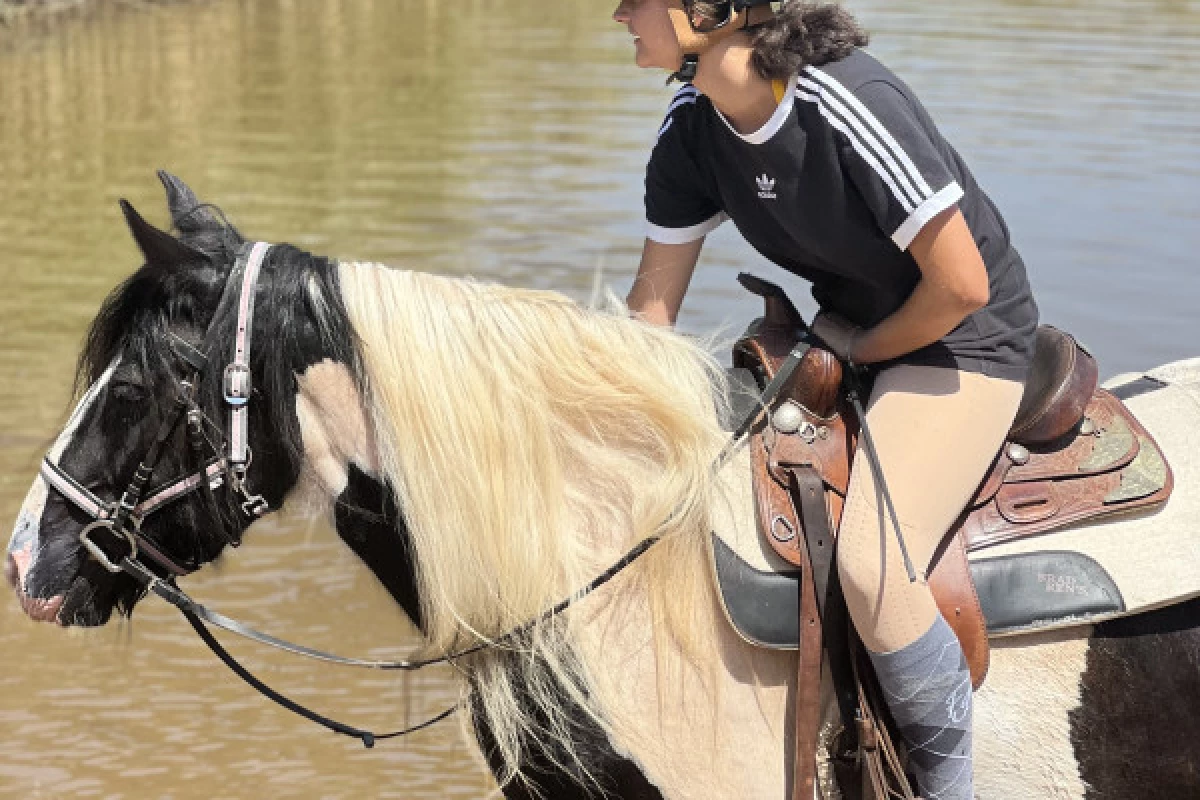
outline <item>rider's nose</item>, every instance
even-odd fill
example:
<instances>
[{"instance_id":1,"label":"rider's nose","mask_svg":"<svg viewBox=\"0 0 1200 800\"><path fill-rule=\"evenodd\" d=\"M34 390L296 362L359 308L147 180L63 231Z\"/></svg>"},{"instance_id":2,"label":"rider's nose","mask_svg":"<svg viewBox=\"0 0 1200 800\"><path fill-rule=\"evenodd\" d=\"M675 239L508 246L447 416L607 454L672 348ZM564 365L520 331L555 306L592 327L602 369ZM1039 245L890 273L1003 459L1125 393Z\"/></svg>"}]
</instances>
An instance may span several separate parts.
<instances>
[{"instance_id":1,"label":"rider's nose","mask_svg":"<svg viewBox=\"0 0 1200 800\"><path fill-rule=\"evenodd\" d=\"M626 3L622 0L613 12L613 18L617 23L626 24L629 19L629 14L626 7Z\"/></svg>"}]
</instances>

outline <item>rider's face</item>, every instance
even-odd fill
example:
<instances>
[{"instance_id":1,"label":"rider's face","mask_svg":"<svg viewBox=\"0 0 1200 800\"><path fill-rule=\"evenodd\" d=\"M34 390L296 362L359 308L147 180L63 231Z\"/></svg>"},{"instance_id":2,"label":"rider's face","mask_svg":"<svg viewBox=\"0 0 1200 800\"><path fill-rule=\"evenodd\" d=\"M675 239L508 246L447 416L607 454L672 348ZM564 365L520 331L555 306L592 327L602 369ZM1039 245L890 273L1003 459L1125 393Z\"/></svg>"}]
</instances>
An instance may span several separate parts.
<instances>
[{"instance_id":1,"label":"rider's face","mask_svg":"<svg viewBox=\"0 0 1200 800\"><path fill-rule=\"evenodd\" d=\"M613 15L615 21L625 26L634 37L636 65L645 68L660 68L674 72L680 67L684 52L681 42L681 35L686 38L690 30L680 0L621 0ZM686 32L681 34L680 24Z\"/></svg>"}]
</instances>

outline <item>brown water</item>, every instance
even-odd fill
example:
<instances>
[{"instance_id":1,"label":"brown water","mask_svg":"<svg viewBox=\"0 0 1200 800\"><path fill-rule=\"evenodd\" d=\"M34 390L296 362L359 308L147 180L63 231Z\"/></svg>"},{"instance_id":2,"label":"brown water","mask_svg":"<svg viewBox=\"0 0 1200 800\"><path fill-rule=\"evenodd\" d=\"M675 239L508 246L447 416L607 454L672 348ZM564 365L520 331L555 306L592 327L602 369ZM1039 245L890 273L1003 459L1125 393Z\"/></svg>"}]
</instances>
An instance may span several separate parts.
<instances>
[{"instance_id":1,"label":"brown water","mask_svg":"<svg viewBox=\"0 0 1200 800\"><path fill-rule=\"evenodd\" d=\"M104 294L138 262L115 202L125 196L160 224L166 218L153 169L172 169L255 238L294 242L320 253L559 289L586 300L601 270L604 282L623 295L640 251L641 169L669 96L659 76L633 70L628 35L607 20L614 2L506 0L456 4L402 0L213 0L157 6L128 6L0 30L0 521L12 521L45 446L62 423L72 361L82 332ZM1080 333L1110 374L1200 353L1200 1L1029 3L991 0L856 0L850 4L876 36L873 49L913 84L1004 211L1027 261L1045 319ZM481 797L490 786L451 724L369 752L284 714L243 686L206 652L174 612L147 600L132 623L71 635L28 623L9 600L0 603L0 797ZM274 633L353 654L403 654L414 642L408 624L326 526L293 520L262 525L235 555L186 583L198 598ZM404 679L316 666L238 645L235 649L269 681L335 715L378 729L421 720L454 701L456 683L446 671ZM729 229L711 237L682 322L690 331L742 326L756 308L732 280L738 268L775 276Z\"/></svg>"}]
</instances>

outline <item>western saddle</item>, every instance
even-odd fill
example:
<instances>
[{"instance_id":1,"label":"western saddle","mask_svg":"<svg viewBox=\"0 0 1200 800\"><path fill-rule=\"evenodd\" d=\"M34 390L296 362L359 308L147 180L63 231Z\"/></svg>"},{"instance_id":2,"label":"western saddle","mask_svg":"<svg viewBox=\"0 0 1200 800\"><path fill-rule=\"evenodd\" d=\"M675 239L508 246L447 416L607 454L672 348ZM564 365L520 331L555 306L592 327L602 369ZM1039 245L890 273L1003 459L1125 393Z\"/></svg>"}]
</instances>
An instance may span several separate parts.
<instances>
[{"instance_id":1,"label":"western saddle","mask_svg":"<svg viewBox=\"0 0 1200 800\"><path fill-rule=\"evenodd\" d=\"M880 719L887 719L851 627L837 580L835 543L860 424L848 400L842 364L808 330L800 314L779 286L743 273L738 281L765 300L765 313L734 346L732 365L752 371L761 390L789 358L800 357L797 366L752 428L749 438L758 529L776 553L801 570L799 667L795 727L794 797L812 797L816 778L816 751L821 709L819 693L823 650L846 729L833 762L845 795L854 796L912 796L901 762ZM987 630L968 566L967 552L1096 518L1165 504L1174 484L1154 439L1115 396L1099 388L1096 361L1069 335L1047 325L1037 330L1035 358L1013 427L982 484L935 557L927 579L942 613L960 638L976 690L985 681L989 660ZM1165 480L1146 484L1121 471L1145 448L1151 448L1166 472Z\"/></svg>"}]
</instances>

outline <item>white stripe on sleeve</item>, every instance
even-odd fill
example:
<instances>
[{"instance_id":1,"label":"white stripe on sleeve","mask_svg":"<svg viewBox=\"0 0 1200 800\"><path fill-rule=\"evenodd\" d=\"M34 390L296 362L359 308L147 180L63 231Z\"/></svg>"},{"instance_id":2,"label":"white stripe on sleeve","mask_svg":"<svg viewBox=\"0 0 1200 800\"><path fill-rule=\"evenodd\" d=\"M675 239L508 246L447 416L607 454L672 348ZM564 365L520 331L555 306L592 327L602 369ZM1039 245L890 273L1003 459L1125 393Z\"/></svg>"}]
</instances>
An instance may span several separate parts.
<instances>
[{"instance_id":1,"label":"white stripe on sleeve","mask_svg":"<svg viewBox=\"0 0 1200 800\"><path fill-rule=\"evenodd\" d=\"M692 87L684 87L678 91L673 98L672 102L667 111L666 118L657 135L656 142L670 129L674 121L673 113L682 106L696 103L699 93Z\"/></svg>"},{"instance_id":2,"label":"white stripe on sleeve","mask_svg":"<svg viewBox=\"0 0 1200 800\"><path fill-rule=\"evenodd\" d=\"M893 172L880 163L875 154L863 141L856 130L852 128L828 107L824 94L811 94L799 87L796 93L798 97L817 106L819 112L828 121L830 125L845 135L861 158L870 165L891 190L893 195L908 214L915 210L916 204L908 198L908 194L897 185ZM819 86L816 91L820 92Z\"/></svg>"},{"instance_id":3,"label":"white stripe on sleeve","mask_svg":"<svg viewBox=\"0 0 1200 800\"><path fill-rule=\"evenodd\" d=\"M686 244L702 238L706 236L726 221L728 217L724 212L720 212L708 220L699 224L684 228L669 228L656 225L646 220L646 237L651 240L663 244Z\"/></svg>"},{"instance_id":4,"label":"white stripe on sleeve","mask_svg":"<svg viewBox=\"0 0 1200 800\"><path fill-rule=\"evenodd\" d=\"M658 133L656 141L662 137L671 127L675 118L669 117L660 129Z\"/></svg>"},{"instance_id":5,"label":"white stripe on sleeve","mask_svg":"<svg viewBox=\"0 0 1200 800\"><path fill-rule=\"evenodd\" d=\"M678 108L685 105L697 103L697 95L693 94L676 98L668 108L667 115L671 114Z\"/></svg>"},{"instance_id":6,"label":"white stripe on sleeve","mask_svg":"<svg viewBox=\"0 0 1200 800\"><path fill-rule=\"evenodd\" d=\"M905 151L888 130L868 108L852 93L833 77L814 67L808 67L805 71L813 76L817 81L831 89L845 104L850 107L885 146L889 148L913 181L922 196L922 200L927 199L932 195L933 191Z\"/></svg>"}]
</instances>

